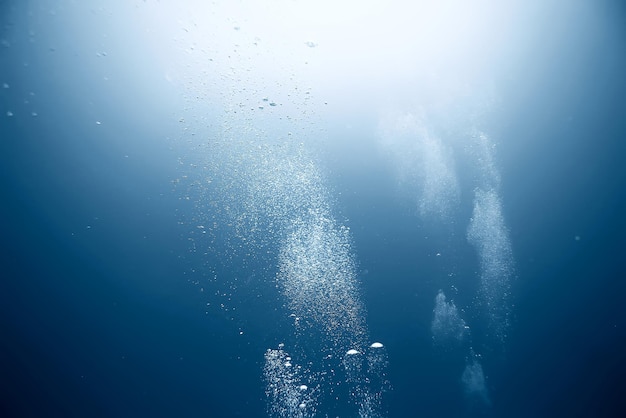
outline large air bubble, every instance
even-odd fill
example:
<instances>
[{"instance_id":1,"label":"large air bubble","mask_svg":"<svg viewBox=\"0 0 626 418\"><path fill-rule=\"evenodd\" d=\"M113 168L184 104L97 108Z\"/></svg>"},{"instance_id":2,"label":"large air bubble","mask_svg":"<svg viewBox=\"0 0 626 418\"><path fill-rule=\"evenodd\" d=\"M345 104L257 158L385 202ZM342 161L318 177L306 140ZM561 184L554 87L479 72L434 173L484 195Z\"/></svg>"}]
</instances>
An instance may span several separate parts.
<instances>
[{"instance_id":1,"label":"large air bubble","mask_svg":"<svg viewBox=\"0 0 626 418\"><path fill-rule=\"evenodd\" d=\"M358 416L363 417L380 417L383 413L383 394L389 390L390 386L387 376L387 371L388 359L386 350L382 343L376 342L368 346L365 350L349 349L345 354L342 361L346 374L346 383L348 384L351 401L358 410Z\"/></svg>"}]
</instances>

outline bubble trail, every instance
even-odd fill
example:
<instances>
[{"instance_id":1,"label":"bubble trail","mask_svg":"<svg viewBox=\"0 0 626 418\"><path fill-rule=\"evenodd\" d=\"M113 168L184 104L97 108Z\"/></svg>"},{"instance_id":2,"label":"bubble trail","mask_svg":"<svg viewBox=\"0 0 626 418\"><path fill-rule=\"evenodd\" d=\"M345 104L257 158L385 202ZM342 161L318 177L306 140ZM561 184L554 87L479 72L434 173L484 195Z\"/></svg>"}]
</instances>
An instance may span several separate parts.
<instances>
[{"instance_id":1,"label":"bubble trail","mask_svg":"<svg viewBox=\"0 0 626 418\"><path fill-rule=\"evenodd\" d=\"M383 394L390 390L390 385L386 375L386 370L388 363L388 359L386 350L382 343L374 342L363 352L355 349L351 349L346 352L342 361L346 374L346 382L349 387L351 402L357 406L359 417L366 418L374 418L383 416Z\"/></svg>"},{"instance_id":2,"label":"bubble trail","mask_svg":"<svg viewBox=\"0 0 626 418\"><path fill-rule=\"evenodd\" d=\"M510 319L510 280L513 273L513 254L508 230L504 219L502 205L498 190L500 181L499 174L494 165L493 146L485 134L481 133L476 136L478 144L477 160L481 174L481 186L475 189L472 215L467 231L467 241L476 248L480 265L481 297L489 316L490 328L494 337L504 343Z\"/></svg>"},{"instance_id":3,"label":"bubble trail","mask_svg":"<svg viewBox=\"0 0 626 418\"><path fill-rule=\"evenodd\" d=\"M283 350L283 344L280 344L278 349L268 349L265 354L264 376L266 381L266 394L269 400L268 407L268 412L270 416L289 418L306 418L315 416L317 403L317 391L312 389L308 386L307 371L294 364L291 357Z\"/></svg>"},{"instance_id":4,"label":"bubble trail","mask_svg":"<svg viewBox=\"0 0 626 418\"><path fill-rule=\"evenodd\" d=\"M284 316L294 318L291 358L282 347L265 352L264 374L268 399L268 414L279 417L306 417L320 414L318 399L332 399L332 386L340 379L334 375L344 353L350 348L363 347L368 340L365 309L361 300L350 230L336 220L327 183L315 151L323 140L317 133L316 97L302 85L298 73L305 68L299 63L275 66L266 74L254 64L265 60L272 41L248 42L249 30L237 24L221 42L213 45L218 36L201 40L183 34L184 43L193 44L197 53L189 54L189 62L205 58L205 51L219 51L226 43L231 51L226 57L211 56L210 60L220 74L215 84L205 82L205 77L188 79L190 110L180 120L190 147L189 155L180 164L193 172L184 201L197 202L198 214L194 220L193 251L205 252L226 265L269 281L273 278L284 303ZM208 110L221 116L209 119L205 115L207 97L218 97ZM219 285L233 289L244 289L236 280L227 278ZM223 28L222 19L218 19L216 28ZM306 44L314 48L315 42L311 41Z\"/></svg>"},{"instance_id":5,"label":"bubble trail","mask_svg":"<svg viewBox=\"0 0 626 418\"><path fill-rule=\"evenodd\" d=\"M364 347L367 340L366 310L361 301L350 229L335 221L323 175L312 157L300 148L279 147L263 153L257 164L246 168L252 173L246 179L245 218L239 221L245 224L264 222L277 245L277 265L276 286L284 298L289 315L294 321L295 350L299 358L307 364L306 370L293 368L293 362L288 368L279 361L282 351L269 350L265 357L266 365L264 370L270 415L278 417L289 416L305 416L321 409L316 399L332 399L334 389L338 384L350 382L355 385L353 393L358 395L357 405L365 405L368 412L360 415L372 417L381 416L378 412L382 391L372 392L367 386L367 380L363 369L355 365L347 370L346 382L340 382L334 371L343 353L358 352L354 347ZM320 394L303 401L302 387L312 387L310 382L319 382L314 392ZM296 381L296 371L310 383Z\"/></svg>"}]
</instances>

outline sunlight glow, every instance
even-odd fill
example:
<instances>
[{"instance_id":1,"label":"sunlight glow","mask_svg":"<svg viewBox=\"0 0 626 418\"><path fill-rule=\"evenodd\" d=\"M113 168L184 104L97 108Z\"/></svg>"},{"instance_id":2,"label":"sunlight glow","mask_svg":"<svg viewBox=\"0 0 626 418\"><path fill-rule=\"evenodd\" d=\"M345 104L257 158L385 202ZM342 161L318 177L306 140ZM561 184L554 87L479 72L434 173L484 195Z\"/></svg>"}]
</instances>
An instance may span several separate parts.
<instances>
[{"instance_id":1,"label":"sunlight glow","mask_svg":"<svg viewBox=\"0 0 626 418\"><path fill-rule=\"evenodd\" d=\"M257 76L269 76L278 69L292 68L306 64L311 78L320 82L334 84L341 82L375 83L384 79L411 79L423 74L447 74L461 72L480 71L507 39L510 18L514 13L514 7L504 8L483 0L471 2L457 0L427 1L384 1L380 0L316 1L281 0L269 2L247 1L222 1L208 2L190 0L173 6L157 3L140 10L150 38L161 46L175 40L177 48L191 54L205 53L208 59L218 60L215 54L228 52L254 59L253 70ZM192 63L187 63L188 71L200 70ZM163 56L162 60L171 62L177 58Z\"/></svg>"}]
</instances>

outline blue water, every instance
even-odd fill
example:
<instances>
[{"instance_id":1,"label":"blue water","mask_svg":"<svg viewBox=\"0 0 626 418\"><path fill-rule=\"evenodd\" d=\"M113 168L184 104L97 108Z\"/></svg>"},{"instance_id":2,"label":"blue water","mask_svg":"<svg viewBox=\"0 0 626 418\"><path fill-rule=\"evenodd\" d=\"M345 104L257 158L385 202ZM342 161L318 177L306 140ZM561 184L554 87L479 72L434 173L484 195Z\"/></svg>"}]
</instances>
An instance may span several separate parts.
<instances>
[{"instance_id":1,"label":"blue water","mask_svg":"<svg viewBox=\"0 0 626 418\"><path fill-rule=\"evenodd\" d=\"M515 25L488 32L479 58L464 50L448 52L466 66L425 49L418 38L404 37L402 43L411 54L432 54L438 61L426 70L417 57L375 67L356 45L352 59L325 56L323 37L315 47L298 42L308 55L306 64L244 46L254 19L243 10L207 9L197 14L192 3L171 8L156 2L59 2L52 6L43 1L0 3L0 332L0 416L200 417L279 417L284 399L267 396L266 352L281 345L304 370L293 388L304 382L316 391L306 416L358 416L364 399L382 398L367 417L613 417L625 409L626 329L624 258L626 254L626 144L626 10L615 1L530 2L512 11L493 7ZM492 251L506 268L497 275L504 285L484 285L485 265L467 233L481 188L491 190L500 201L506 239ZM312 257L313 244L304 253L315 270L297 278L285 264L299 249L287 248L289 234L304 234L321 219L335 222L319 235L336 259ZM441 289L468 329L460 337L444 338L433 329L435 298ZM374 341L383 342L387 363L380 373L363 370L351 377L345 362L347 348L357 348L363 356ZM469 388L464 370L484 372L484 386ZM343 269L331 286L321 274L336 261ZM342 259L330 237L345 236L350 248ZM421 8L400 3L395 13L407 20ZM311 289L298 306L297 292L310 277ZM491 153L480 154L475 141L483 134ZM434 200L427 201L424 177L433 181ZM442 166L454 167L454 188L446 180ZM270 40L263 41L291 48L290 39ZM332 328L328 323L337 311L343 320ZM499 232L480 227L489 241ZM497 22L487 11L478 13L487 22ZM206 35L193 38L206 19ZM288 315L304 313L301 324ZM490 155L495 163L491 172L485 162ZM222 24L230 29L222 43ZM267 72L268 59L279 67ZM510 244L511 260L501 250Z\"/></svg>"}]
</instances>

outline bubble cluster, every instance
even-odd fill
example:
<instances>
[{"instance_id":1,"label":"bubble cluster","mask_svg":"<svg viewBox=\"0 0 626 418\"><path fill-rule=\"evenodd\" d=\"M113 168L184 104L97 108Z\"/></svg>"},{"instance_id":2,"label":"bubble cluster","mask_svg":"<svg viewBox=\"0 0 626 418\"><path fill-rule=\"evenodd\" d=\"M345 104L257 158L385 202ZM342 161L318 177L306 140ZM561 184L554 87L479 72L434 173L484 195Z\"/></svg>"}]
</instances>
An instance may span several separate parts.
<instances>
[{"instance_id":1,"label":"bubble cluster","mask_svg":"<svg viewBox=\"0 0 626 418\"><path fill-rule=\"evenodd\" d=\"M450 220L454 210L459 204L459 187L451 148L445 146L441 139L432 132L422 120L411 113L400 115L392 115L382 119L379 125L379 134L381 147L389 156L397 170L397 175L401 184L417 201L420 216L445 220Z\"/></svg>"},{"instance_id":2,"label":"bubble cluster","mask_svg":"<svg viewBox=\"0 0 626 418\"><path fill-rule=\"evenodd\" d=\"M266 386L266 394L269 400L268 407L269 416L279 417L300 418L312 417L316 415L317 397L318 391L307 386L307 371L300 366L294 364L292 358L283 350L282 343L278 349L268 349L265 354L264 375Z\"/></svg>"},{"instance_id":3,"label":"bubble cluster","mask_svg":"<svg viewBox=\"0 0 626 418\"><path fill-rule=\"evenodd\" d=\"M474 357L468 360L461 379L466 396L480 401L487 405L490 404L489 392L486 385L486 380L482 366L478 360Z\"/></svg>"},{"instance_id":4,"label":"bubble cluster","mask_svg":"<svg viewBox=\"0 0 626 418\"><path fill-rule=\"evenodd\" d=\"M323 216L319 217L313 214L312 218L294 221L295 225L285 239L280 252L278 282L286 298L289 309L299 318L314 322L315 326L323 329L337 347L344 347L362 340L366 333L364 309L360 301L357 284L356 269L351 250L349 232L346 227L338 227L333 220Z\"/></svg>"},{"instance_id":5,"label":"bubble cluster","mask_svg":"<svg viewBox=\"0 0 626 418\"><path fill-rule=\"evenodd\" d=\"M255 219L262 217L266 218L271 232L277 234L294 229L294 220L303 220L318 217L331 217L330 201L322 173L313 156L309 155L303 144L296 143L274 144L258 144L254 162L246 164L247 176L245 184L245 209L248 214L255 214Z\"/></svg>"},{"instance_id":6,"label":"bubble cluster","mask_svg":"<svg viewBox=\"0 0 626 418\"><path fill-rule=\"evenodd\" d=\"M468 328L464 320L462 319L456 306L452 301L448 302L443 291L440 289L435 299L435 307L433 311L433 319L431 325L431 330L435 344L444 344L461 341L467 332Z\"/></svg>"},{"instance_id":7,"label":"bubble cluster","mask_svg":"<svg viewBox=\"0 0 626 418\"><path fill-rule=\"evenodd\" d=\"M471 223L468 228L468 241L476 247L480 262L481 293L483 302L489 314L490 325L495 337L503 341L509 324L510 306L509 307L510 281L512 269L512 254L506 226L503 221L499 197L492 191L477 190Z\"/></svg>"}]
</instances>

